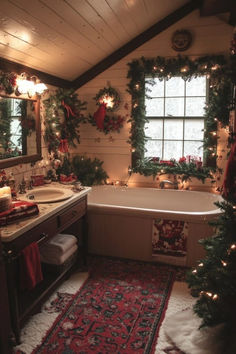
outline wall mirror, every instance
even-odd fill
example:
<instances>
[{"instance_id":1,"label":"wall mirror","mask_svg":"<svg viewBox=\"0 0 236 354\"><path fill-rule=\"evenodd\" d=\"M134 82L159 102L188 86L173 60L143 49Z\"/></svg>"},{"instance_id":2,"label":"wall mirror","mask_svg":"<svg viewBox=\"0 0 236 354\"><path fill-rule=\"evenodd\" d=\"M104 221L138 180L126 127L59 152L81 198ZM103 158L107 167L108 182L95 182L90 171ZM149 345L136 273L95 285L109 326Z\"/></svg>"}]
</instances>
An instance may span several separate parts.
<instances>
[{"instance_id":1,"label":"wall mirror","mask_svg":"<svg viewBox=\"0 0 236 354\"><path fill-rule=\"evenodd\" d=\"M11 97L0 95L0 169L9 167L23 163L34 162L41 159L41 144L40 121L40 107L38 99L28 99L16 97Z\"/></svg>"}]
</instances>

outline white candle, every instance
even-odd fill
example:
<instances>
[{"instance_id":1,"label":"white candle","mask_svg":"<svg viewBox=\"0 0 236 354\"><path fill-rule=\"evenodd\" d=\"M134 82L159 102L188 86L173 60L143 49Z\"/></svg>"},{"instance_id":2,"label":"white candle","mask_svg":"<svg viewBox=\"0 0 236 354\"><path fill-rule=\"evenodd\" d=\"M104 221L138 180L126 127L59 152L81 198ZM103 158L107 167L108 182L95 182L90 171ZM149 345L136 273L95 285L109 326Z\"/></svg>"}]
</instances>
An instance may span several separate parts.
<instances>
[{"instance_id":1,"label":"white candle","mask_svg":"<svg viewBox=\"0 0 236 354\"><path fill-rule=\"evenodd\" d=\"M5 186L5 187L0 188L0 195L7 195L7 194L11 195L11 190L9 186Z\"/></svg>"}]
</instances>

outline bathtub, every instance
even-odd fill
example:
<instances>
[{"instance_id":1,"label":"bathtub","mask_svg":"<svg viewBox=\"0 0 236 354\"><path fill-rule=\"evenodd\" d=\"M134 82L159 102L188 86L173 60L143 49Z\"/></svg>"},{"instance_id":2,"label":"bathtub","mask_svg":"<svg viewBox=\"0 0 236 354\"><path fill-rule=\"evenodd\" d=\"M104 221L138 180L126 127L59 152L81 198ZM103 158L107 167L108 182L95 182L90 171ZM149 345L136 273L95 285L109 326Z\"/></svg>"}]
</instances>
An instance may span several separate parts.
<instances>
[{"instance_id":1,"label":"bathtub","mask_svg":"<svg viewBox=\"0 0 236 354\"><path fill-rule=\"evenodd\" d=\"M165 190L150 188L133 188L110 186L94 186L88 196L88 217L89 225L88 244L90 253L118 257L148 261L158 261L176 265L189 266L194 266L198 260L204 257L204 251L201 245L198 243L199 239L209 237L213 235L214 229L207 223L220 215L221 211L214 203L222 200L221 196L205 192L165 189ZM187 252L186 257L177 257L162 255L153 257L152 252L152 243L153 221L157 219L185 221L188 225Z\"/></svg>"}]
</instances>

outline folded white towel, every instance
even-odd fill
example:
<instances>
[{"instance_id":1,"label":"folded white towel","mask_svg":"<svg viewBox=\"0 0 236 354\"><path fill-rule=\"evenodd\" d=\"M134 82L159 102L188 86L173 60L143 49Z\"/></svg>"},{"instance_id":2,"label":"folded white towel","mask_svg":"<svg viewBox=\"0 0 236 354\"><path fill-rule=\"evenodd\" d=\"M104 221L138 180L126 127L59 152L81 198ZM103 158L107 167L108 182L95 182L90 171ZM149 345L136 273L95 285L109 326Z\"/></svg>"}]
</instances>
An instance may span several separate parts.
<instances>
[{"instance_id":1,"label":"folded white towel","mask_svg":"<svg viewBox=\"0 0 236 354\"><path fill-rule=\"evenodd\" d=\"M66 234L58 234L53 237L46 243L40 247L40 253L46 256L54 256L55 254L62 255L66 252L73 246L77 243L77 239L74 235Z\"/></svg>"},{"instance_id":2,"label":"folded white towel","mask_svg":"<svg viewBox=\"0 0 236 354\"><path fill-rule=\"evenodd\" d=\"M57 254L52 257L47 255L48 254L40 254L41 262L42 262L55 265L60 265L64 263L70 256L76 252L78 248L77 244L76 244L73 246L66 252L61 255L57 255Z\"/></svg>"}]
</instances>

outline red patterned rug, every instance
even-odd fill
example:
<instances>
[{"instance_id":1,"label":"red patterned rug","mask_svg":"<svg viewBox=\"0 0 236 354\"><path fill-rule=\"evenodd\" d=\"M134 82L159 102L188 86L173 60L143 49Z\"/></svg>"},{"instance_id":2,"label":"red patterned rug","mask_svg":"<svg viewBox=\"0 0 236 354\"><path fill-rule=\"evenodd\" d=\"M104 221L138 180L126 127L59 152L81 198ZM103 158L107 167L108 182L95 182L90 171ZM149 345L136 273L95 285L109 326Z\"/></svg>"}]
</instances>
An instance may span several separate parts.
<instances>
[{"instance_id":1,"label":"red patterned rug","mask_svg":"<svg viewBox=\"0 0 236 354\"><path fill-rule=\"evenodd\" d=\"M44 338L42 343L32 353L79 353L83 354L92 353L153 353L157 339L159 328L164 316L176 271L172 266L156 264L127 260L112 259L104 257L95 257L90 259L89 270L90 276L80 290L70 298L65 294L60 294L59 299L51 306L62 307L62 312L57 318L53 325ZM65 305L61 305L65 297Z\"/></svg>"}]
</instances>

